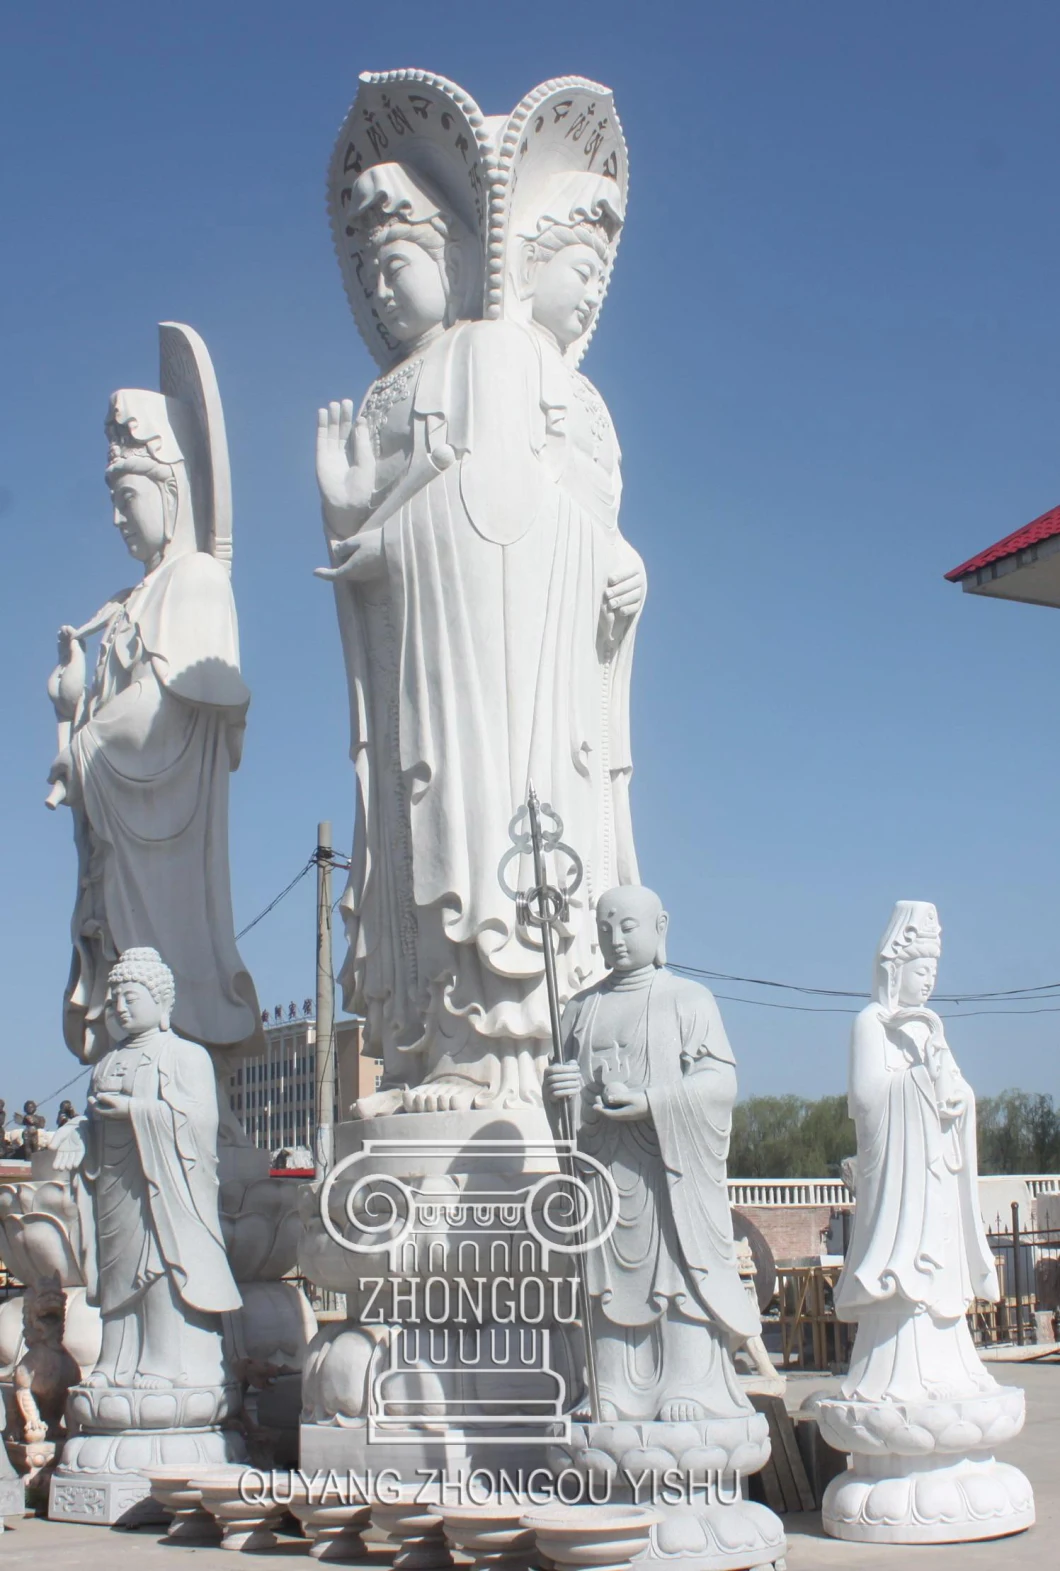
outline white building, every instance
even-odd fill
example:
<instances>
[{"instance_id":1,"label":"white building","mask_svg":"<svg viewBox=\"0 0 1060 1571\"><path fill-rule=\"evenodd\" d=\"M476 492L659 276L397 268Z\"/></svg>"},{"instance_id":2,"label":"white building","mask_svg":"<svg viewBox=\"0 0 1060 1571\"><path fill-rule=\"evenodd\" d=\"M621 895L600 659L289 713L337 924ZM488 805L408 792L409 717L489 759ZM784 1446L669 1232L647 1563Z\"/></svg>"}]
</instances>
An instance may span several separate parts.
<instances>
[{"instance_id":1,"label":"white building","mask_svg":"<svg viewBox=\"0 0 1060 1571\"><path fill-rule=\"evenodd\" d=\"M228 1083L230 1101L250 1140L259 1147L275 1153L284 1148L302 1147L312 1151L316 1124L316 1031L312 1000L306 1000L300 1013L294 1003L262 1014L266 1051L235 1059ZM382 1067L376 1060L362 1057L362 1021L349 1018L335 1022L336 1096L332 1111L333 1123L348 1117L353 1101L376 1090Z\"/></svg>"}]
</instances>

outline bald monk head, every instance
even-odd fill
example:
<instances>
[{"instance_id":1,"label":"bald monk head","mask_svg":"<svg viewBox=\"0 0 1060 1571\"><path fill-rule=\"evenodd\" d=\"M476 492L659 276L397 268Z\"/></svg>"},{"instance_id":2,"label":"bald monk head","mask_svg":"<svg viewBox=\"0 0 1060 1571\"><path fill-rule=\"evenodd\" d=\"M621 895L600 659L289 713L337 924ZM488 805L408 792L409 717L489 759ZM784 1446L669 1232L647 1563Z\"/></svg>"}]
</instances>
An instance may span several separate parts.
<instances>
[{"instance_id":1,"label":"bald monk head","mask_svg":"<svg viewBox=\"0 0 1060 1571\"><path fill-rule=\"evenodd\" d=\"M665 965L665 939L669 918L658 895L643 885L620 885L606 892L597 902L597 924L602 954L608 969L619 973L634 971L650 965Z\"/></svg>"}]
</instances>

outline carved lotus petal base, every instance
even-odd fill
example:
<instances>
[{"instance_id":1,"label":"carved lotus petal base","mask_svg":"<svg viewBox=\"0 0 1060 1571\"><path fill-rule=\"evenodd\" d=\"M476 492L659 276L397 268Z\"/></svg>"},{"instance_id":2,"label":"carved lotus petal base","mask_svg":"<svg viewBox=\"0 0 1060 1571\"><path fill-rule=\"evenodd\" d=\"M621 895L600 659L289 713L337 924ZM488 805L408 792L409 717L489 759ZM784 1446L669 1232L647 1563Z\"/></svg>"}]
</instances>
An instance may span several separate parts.
<instances>
[{"instance_id":1,"label":"carved lotus petal base","mask_svg":"<svg viewBox=\"0 0 1060 1571\"><path fill-rule=\"evenodd\" d=\"M227 1467L237 1478L246 1469L238 1459L243 1451L242 1438L233 1432L216 1430L186 1433L132 1432L124 1434L77 1434L68 1439L50 1485L48 1519L130 1526L148 1522L162 1524L168 1520L168 1510L155 1494L149 1475L170 1474L174 1468L182 1479Z\"/></svg>"},{"instance_id":2,"label":"carved lotus petal base","mask_svg":"<svg viewBox=\"0 0 1060 1571\"><path fill-rule=\"evenodd\" d=\"M823 1437L835 1450L864 1456L928 1456L946 1453L955 1458L975 1451L992 1450L1020 1433L1025 1420L1025 1399L1023 1389L998 1386L995 1390L951 1400L927 1397L920 1400L873 1402L826 1397L811 1398L802 1409L817 1416Z\"/></svg>"},{"instance_id":3,"label":"carved lotus petal base","mask_svg":"<svg viewBox=\"0 0 1060 1571\"><path fill-rule=\"evenodd\" d=\"M729 1504L659 1505L661 1520L652 1530L649 1548L635 1561L635 1571L718 1571L750 1571L770 1566L782 1571L787 1540L781 1520L761 1503L738 1499Z\"/></svg>"},{"instance_id":4,"label":"carved lotus petal base","mask_svg":"<svg viewBox=\"0 0 1060 1571\"><path fill-rule=\"evenodd\" d=\"M958 1461L894 1457L866 1462L833 1479L826 1490L822 1507L822 1522L827 1534L846 1541L901 1544L963 1542L1001 1537L1026 1530L1035 1523L1035 1507L1030 1483L1018 1469L990 1458Z\"/></svg>"},{"instance_id":5,"label":"carved lotus petal base","mask_svg":"<svg viewBox=\"0 0 1060 1571\"><path fill-rule=\"evenodd\" d=\"M622 1422L572 1425L570 1445L552 1452L552 1459L559 1468L570 1465L584 1475L609 1482L612 1498L621 1498L620 1490L630 1487L633 1480L647 1473L676 1470L697 1480L739 1474L745 1476L762 1469L770 1455L768 1421L764 1414L751 1412L744 1415L679 1423L651 1422Z\"/></svg>"},{"instance_id":6,"label":"carved lotus petal base","mask_svg":"<svg viewBox=\"0 0 1060 1571\"><path fill-rule=\"evenodd\" d=\"M69 1410L80 1428L98 1433L113 1433L131 1430L199 1430L212 1428L239 1412L241 1398L238 1384L214 1387L167 1386L154 1390L142 1390L129 1387L103 1387L75 1386L69 1392Z\"/></svg>"},{"instance_id":7,"label":"carved lotus petal base","mask_svg":"<svg viewBox=\"0 0 1060 1571\"><path fill-rule=\"evenodd\" d=\"M527 1511L521 1519L523 1525L534 1532L538 1550L560 1571L629 1571L633 1563L649 1549L652 1528L659 1521L659 1513L649 1508L631 1505L581 1505L577 1506L547 1506Z\"/></svg>"},{"instance_id":8,"label":"carved lotus petal base","mask_svg":"<svg viewBox=\"0 0 1060 1571\"><path fill-rule=\"evenodd\" d=\"M533 1560L534 1532L521 1524L526 1506L499 1503L457 1508L442 1507L445 1534L452 1547L471 1556L474 1562L472 1571L526 1571Z\"/></svg>"},{"instance_id":9,"label":"carved lotus petal base","mask_svg":"<svg viewBox=\"0 0 1060 1571\"><path fill-rule=\"evenodd\" d=\"M123 1474L143 1485L144 1492L148 1492L146 1474L168 1466L186 1467L188 1476L199 1470L242 1462L245 1452L242 1438L237 1432L216 1430L183 1432L130 1431L117 1434L78 1433L66 1441L58 1470L59 1474L89 1479L92 1474Z\"/></svg>"}]
</instances>

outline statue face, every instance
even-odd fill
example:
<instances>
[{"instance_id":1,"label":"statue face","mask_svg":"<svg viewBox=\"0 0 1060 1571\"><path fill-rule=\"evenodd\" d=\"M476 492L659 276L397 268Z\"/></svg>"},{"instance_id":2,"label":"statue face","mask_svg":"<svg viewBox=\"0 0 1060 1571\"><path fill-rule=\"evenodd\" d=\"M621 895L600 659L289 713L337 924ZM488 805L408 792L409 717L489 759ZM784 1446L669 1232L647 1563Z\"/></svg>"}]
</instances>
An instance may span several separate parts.
<instances>
[{"instance_id":1,"label":"statue face","mask_svg":"<svg viewBox=\"0 0 1060 1571\"><path fill-rule=\"evenodd\" d=\"M587 331L601 303L604 280L604 265L593 248L583 244L573 244L539 258L533 277L532 319L548 331L564 350Z\"/></svg>"},{"instance_id":2,"label":"statue face","mask_svg":"<svg viewBox=\"0 0 1060 1571\"><path fill-rule=\"evenodd\" d=\"M148 563L161 555L165 545L165 517L162 493L157 483L146 475L128 473L119 475L109 482L114 506L114 523L120 532L130 554L137 560Z\"/></svg>"},{"instance_id":3,"label":"statue face","mask_svg":"<svg viewBox=\"0 0 1060 1571\"><path fill-rule=\"evenodd\" d=\"M135 981L122 981L109 988L105 1013L108 1030L115 1040L138 1036L157 1028L162 1024L163 1016L162 1006L157 1002L145 984Z\"/></svg>"},{"instance_id":4,"label":"statue face","mask_svg":"<svg viewBox=\"0 0 1060 1571\"><path fill-rule=\"evenodd\" d=\"M393 336L401 343L412 343L434 328L444 323L448 305L448 294L442 269L429 252L412 240L397 239L381 244L375 256L375 300L382 319Z\"/></svg>"},{"instance_id":5,"label":"statue face","mask_svg":"<svg viewBox=\"0 0 1060 1571\"><path fill-rule=\"evenodd\" d=\"M913 1007L926 1003L933 992L937 976L938 962L936 958L917 958L904 963L900 970L898 999L900 1006Z\"/></svg>"},{"instance_id":6,"label":"statue face","mask_svg":"<svg viewBox=\"0 0 1060 1571\"><path fill-rule=\"evenodd\" d=\"M655 893L640 886L626 886L604 895L597 908L597 926L603 958L609 969L620 972L634 971L653 964L659 952L660 940L666 930L668 919Z\"/></svg>"}]
</instances>

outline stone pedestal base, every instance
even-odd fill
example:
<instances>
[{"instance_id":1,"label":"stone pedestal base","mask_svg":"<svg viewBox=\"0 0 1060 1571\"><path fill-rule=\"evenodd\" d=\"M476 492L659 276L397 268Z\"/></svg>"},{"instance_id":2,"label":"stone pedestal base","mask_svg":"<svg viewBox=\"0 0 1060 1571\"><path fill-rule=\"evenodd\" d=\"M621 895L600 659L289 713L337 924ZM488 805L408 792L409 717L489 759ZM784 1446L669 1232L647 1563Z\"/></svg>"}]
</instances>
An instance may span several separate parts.
<instances>
[{"instance_id":1,"label":"stone pedestal base","mask_svg":"<svg viewBox=\"0 0 1060 1571\"><path fill-rule=\"evenodd\" d=\"M79 1387L71 1391L70 1414L83 1428L68 1439L50 1484L48 1519L114 1525L137 1526L168 1521L168 1515L152 1497L147 1471L176 1464L187 1465L190 1471L244 1461L245 1447L241 1433L220 1428L220 1422L238 1411L238 1387L166 1388L160 1391Z\"/></svg>"},{"instance_id":2,"label":"stone pedestal base","mask_svg":"<svg viewBox=\"0 0 1060 1571\"><path fill-rule=\"evenodd\" d=\"M681 1423L605 1423L573 1426L571 1446L549 1454L557 1471L565 1456L572 1468L586 1479L586 1500L632 1503L650 1508L656 1517L648 1545L634 1560L635 1571L752 1571L781 1563L787 1548L781 1520L764 1505L743 1499L742 1478L761 1469L769 1457L768 1422L764 1415L753 1413Z\"/></svg>"},{"instance_id":3,"label":"stone pedestal base","mask_svg":"<svg viewBox=\"0 0 1060 1571\"><path fill-rule=\"evenodd\" d=\"M152 1524L163 1525L169 1520L167 1514L151 1495L149 1482L133 1473L94 1473L90 1475L66 1474L60 1467L52 1477L49 1496L48 1520L136 1527Z\"/></svg>"},{"instance_id":4,"label":"stone pedestal base","mask_svg":"<svg viewBox=\"0 0 1060 1571\"><path fill-rule=\"evenodd\" d=\"M822 1523L828 1535L852 1542L909 1544L965 1542L996 1538L1027 1530L1035 1521L1034 1499L1029 1481L1017 1468L989 1457L952 1460L892 1456L884 1458L853 1457L853 1467L830 1482L822 1503Z\"/></svg>"},{"instance_id":5,"label":"stone pedestal base","mask_svg":"<svg viewBox=\"0 0 1060 1571\"><path fill-rule=\"evenodd\" d=\"M0 1531L3 1531L5 1517L22 1517L25 1513L25 1491L22 1479L17 1475L8 1458L2 1440L0 1440Z\"/></svg>"},{"instance_id":6,"label":"stone pedestal base","mask_svg":"<svg viewBox=\"0 0 1060 1571\"><path fill-rule=\"evenodd\" d=\"M824 1494L821 1522L829 1535L848 1541L887 1543L967 1542L1009 1535L1029 1528L1036 1520L1031 1485L1018 1469L994 1459L993 1448L1019 1432L1024 1420L1024 1393L1016 1387L998 1387L948 1400L925 1393L903 1402L820 1396L811 1397L803 1409L816 1415L826 1442L849 1457L848 1470L833 1479Z\"/></svg>"}]
</instances>

